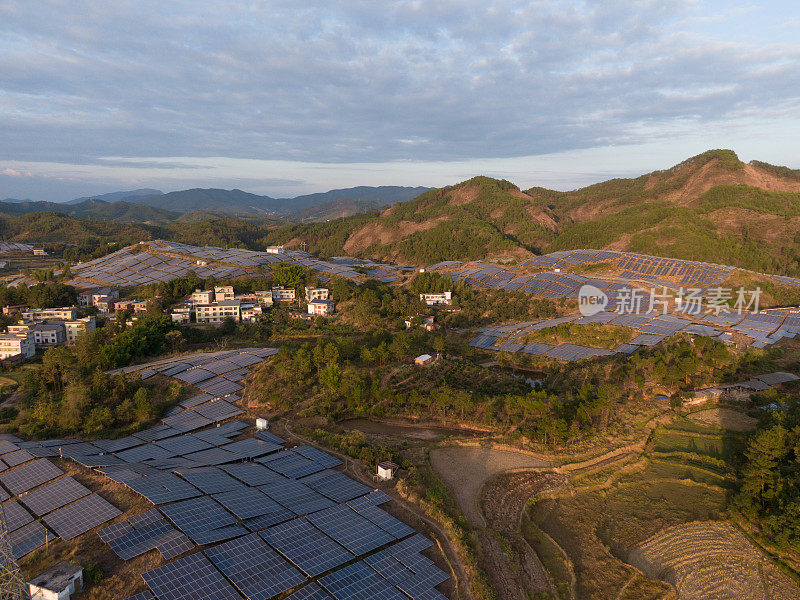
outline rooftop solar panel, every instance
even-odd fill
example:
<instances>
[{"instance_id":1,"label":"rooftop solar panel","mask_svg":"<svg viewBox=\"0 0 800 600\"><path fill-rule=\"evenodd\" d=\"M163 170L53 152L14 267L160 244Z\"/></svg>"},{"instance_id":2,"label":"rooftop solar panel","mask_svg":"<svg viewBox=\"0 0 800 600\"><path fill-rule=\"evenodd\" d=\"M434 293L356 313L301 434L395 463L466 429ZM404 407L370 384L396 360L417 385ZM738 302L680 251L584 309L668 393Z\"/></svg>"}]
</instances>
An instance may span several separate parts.
<instances>
[{"instance_id":1,"label":"rooftop solar panel","mask_svg":"<svg viewBox=\"0 0 800 600\"><path fill-rule=\"evenodd\" d=\"M46 459L42 458L8 470L0 474L0 482L13 494L17 495L32 489L57 477L63 474L61 470Z\"/></svg>"},{"instance_id":2,"label":"rooftop solar panel","mask_svg":"<svg viewBox=\"0 0 800 600\"><path fill-rule=\"evenodd\" d=\"M206 550L205 553L215 566L250 600L267 600L304 582L306 577L263 540L258 534L254 533L225 543Z\"/></svg>"},{"instance_id":3,"label":"rooftop solar panel","mask_svg":"<svg viewBox=\"0 0 800 600\"><path fill-rule=\"evenodd\" d=\"M299 518L270 528L259 533L264 540L287 558L296 566L309 576L313 577L347 562L352 559L353 555L330 538L315 528L304 518Z\"/></svg>"},{"instance_id":4,"label":"rooftop solar panel","mask_svg":"<svg viewBox=\"0 0 800 600\"><path fill-rule=\"evenodd\" d=\"M97 494L92 494L42 517L46 524L64 540L69 540L98 526L120 515L122 512Z\"/></svg>"},{"instance_id":5,"label":"rooftop solar panel","mask_svg":"<svg viewBox=\"0 0 800 600\"><path fill-rule=\"evenodd\" d=\"M241 600L240 596L222 575L202 553L196 553L179 559L161 567L146 572L141 576L159 600Z\"/></svg>"}]
</instances>

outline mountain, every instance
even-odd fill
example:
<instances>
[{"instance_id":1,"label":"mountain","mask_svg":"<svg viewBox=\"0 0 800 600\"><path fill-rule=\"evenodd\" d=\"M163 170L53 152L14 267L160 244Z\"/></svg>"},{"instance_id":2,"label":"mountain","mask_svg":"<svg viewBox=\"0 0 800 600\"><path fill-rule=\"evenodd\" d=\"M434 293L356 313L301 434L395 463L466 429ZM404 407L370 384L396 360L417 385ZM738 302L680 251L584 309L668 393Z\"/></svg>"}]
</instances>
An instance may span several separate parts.
<instances>
[{"instance_id":1,"label":"mountain","mask_svg":"<svg viewBox=\"0 0 800 600\"><path fill-rule=\"evenodd\" d=\"M520 259L542 252L582 248L606 248L734 265L755 270L800 275L800 171L756 161L748 164L741 162L732 150L713 150L691 158L671 168L628 179L615 179L569 192L535 188L521 190L511 182L479 176L454 186L426 192L411 201L397 203L386 209L326 222L284 226L268 234L269 243L309 244L311 250L327 256L344 254L424 265L443 260Z\"/></svg>"},{"instance_id":2,"label":"mountain","mask_svg":"<svg viewBox=\"0 0 800 600\"><path fill-rule=\"evenodd\" d=\"M7 202L0 202L0 213L11 216L42 212L58 213L81 219L100 221L111 221L119 223L164 223L177 219L181 214L159 208L121 201L109 202L93 199L89 199L76 204L22 201L13 203Z\"/></svg>"},{"instance_id":3,"label":"mountain","mask_svg":"<svg viewBox=\"0 0 800 600\"><path fill-rule=\"evenodd\" d=\"M110 203L118 201L125 201L132 202L135 198L158 195L164 193L156 189L146 188L127 191L115 192L92 196L77 198L64 203L69 205L78 204L88 200L100 200Z\"/></svg>"}]
</instances>

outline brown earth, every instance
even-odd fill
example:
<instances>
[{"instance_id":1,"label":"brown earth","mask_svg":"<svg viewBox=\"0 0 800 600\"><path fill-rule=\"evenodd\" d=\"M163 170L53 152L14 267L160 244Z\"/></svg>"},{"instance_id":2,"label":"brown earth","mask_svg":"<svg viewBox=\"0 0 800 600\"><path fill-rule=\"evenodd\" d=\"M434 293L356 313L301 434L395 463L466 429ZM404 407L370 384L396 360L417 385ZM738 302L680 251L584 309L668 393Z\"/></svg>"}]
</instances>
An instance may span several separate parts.
<instances>
[{"instance_id":1,"label":"brown earth","mask_svg":"<svg viewBox=\"0 0 800 600\"><path fill-rule=\"evenodd\" d=\"M707 425L711 425L734 431L753 431L756 427L758 420L734 409L724 407L720 407L696 412L689 415L690 419Z\"/></svg>"},{"instance_id":2,"label":"brown earth","mask_svg":"<svg viewBox=\"0 0 800 600\"><path fill-rule=\"evenodd\" d=\"M374 244L385 245L402 240L403 238L420 231L425 231L433 228L442 222L449 220L449 215L444 215L424 222L402 221L390 226L378 221L373 222L366 225L349 236L343 247L344 251L348 254L355 255Z\"/></svg>"}]
</instances>

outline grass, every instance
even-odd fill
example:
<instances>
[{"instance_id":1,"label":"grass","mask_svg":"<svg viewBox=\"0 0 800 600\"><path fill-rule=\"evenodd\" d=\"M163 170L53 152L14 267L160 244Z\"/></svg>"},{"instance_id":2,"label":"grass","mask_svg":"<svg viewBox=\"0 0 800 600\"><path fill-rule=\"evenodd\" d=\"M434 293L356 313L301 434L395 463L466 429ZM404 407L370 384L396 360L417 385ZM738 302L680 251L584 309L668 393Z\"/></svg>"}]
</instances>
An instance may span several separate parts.
<instances>
[{"instance_id":1,"label":"grass","mask_svg":"<svg viewBox=\"0 0 800 600\"><path fill-rule=\"evenodd\" d=\"M616 325L594 323L585 325L565 324L537 330L523 336L522 342L536 342L552 344L569 343L583 346L612 349L633 339L637 333L633 328Z\"/></svg>"},{"instance_id":2,"label":"grass","mask_svg":"<svg viewBox=\"0 0 800 600\"><path fill-rule=\"evenodd\" d=\"M522 533L526 541L536 553L553 581L557 593L560 598L569 598L571 578L570 567L560 549L551 537L539 528L531 518L528 510L523 514Z\"/></svg>"}]
</instances>

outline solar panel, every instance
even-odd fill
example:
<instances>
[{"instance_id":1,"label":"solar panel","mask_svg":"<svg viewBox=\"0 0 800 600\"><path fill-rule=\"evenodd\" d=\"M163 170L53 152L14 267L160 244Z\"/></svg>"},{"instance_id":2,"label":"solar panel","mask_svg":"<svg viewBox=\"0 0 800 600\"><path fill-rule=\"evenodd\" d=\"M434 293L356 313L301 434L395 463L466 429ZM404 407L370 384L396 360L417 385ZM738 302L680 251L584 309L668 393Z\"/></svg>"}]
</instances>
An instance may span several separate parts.
<instances>
[{"instance_id":1,"label":"solar panel","mask_svg":"<svg viewBox=\"0 0 800 600\"><path fill-rule=\"evenodd\" d=\"M182 531L198 544L202 544L229 539L249 533L246 529L237 523L236 519L218 503L208 495L167 505L161 508L162 512Z\"/></svg>"},{"instance_id":2,"label":"solar panel","mask_svg":"<svg viewBox=\"0 0 800 600\"><path fill-rule=\"evenodd\" d=\"M166 561L195 548L195 544L184 534L178 531L172 533L167 535L164 540L155 547Z\"/></svg>"},{"instance_id":3,"label":"solar panel","mask_svg":"<svg viewBox=\"0 0 800 600\"><path fill-rule=\"evenodd\" d=\"M97 494L91 494L71 504L57 510L43 517L46 524L64 540L69 540L98 526L120 515L122 512Z\"/></svg>"},{"instance_id":4,"label":"solar panel","mask_svg":"<svg viewBox=\"0 0 800 600\"><path fill-rule=\"evenodd\" d=\"M195 461L200 464L203 465L213 466L235 461L239 459L238 455L218 448L212 448L210 449L186 455L185 458Z\"/></svg>"},{"instance_id":5,"label":"solar panel","mask_svg":"<svg viewBox=\"0 0 800 600\"><path fill-rule=\"evenodd\" d=\"M337 502L344 502L360 496L368 494L372 489L367 486L358 482L337 471L326 470L308 476L301 479L302 483Z\"/></svg>"},{"instance_id":6,"label":"solar panel","mask_svg":"<svg viewBox=\"0 0 800 600\"><path fill-rule=\"evenodd\" d=\"M335 505L333 501L323 496L300 482L286 479L282 481L275 482L258 487L275 501L298 515L302 515L325 509Z\"/></svg>"},{"instance_id":7,"label":"solar panel","mask_svg":"<svg viewBox=\"0 0 800 600\"><path fill-rule=\"evenodd\" d=\"M133 435L138 438L145 441L155 441L182 433L182 432L166 425L159 425L134 434Z\"/></svg>"},{"instance_id":8,"label":"solar panel","mask_svg":"<svg viewBox=\"0 0 800 600\"><path fill-rule=\"evenodd\" d=\"M271 519L264 519L258 522L266 522L270 520L269 526L295 517L293 513L270 498L257 488L247 487L214 495L213 498L242 521L256 517L269 516Z\"/></svg>"},{"instance_id":9,"label":"solar panel","mask_svg":"<svg viewBox=\"0 0 800 600\"><path fill-rule=\"evenodd\" d=\"M37 516L42 516L91 493L89 489L85 487L70 476L66 476L20 496L20 500Z\"/></svg>"},{"instance_id":10,"label":"solar panel","mask_svg":"<svg viewBox=\"0 0 800 600\"><path fill-rule=\"evenodd\" d=\"M142 577L147 585L160 600L241 600L240 596L236 591L202 553L195 553L150 571L143 573Z\"/></svg>"},{"instance_id":11,"label":"solar panel","mask_svg":"<svg viewBox=\"0 0 800 600\"><path fill-rule=\"evenodd\" d=\"M2 460L8 467L14 467L34 459L35 458L31 453L24 449L20 449L3 455Z\"/></svg>"},{"instance_id":12,"label":"solar panel","mask_svg":"<svg viewBox=\"0 0 800 600\"><path fill-rule=\"evenodd\" d=\"M395 541L394 537L383 530L345 505L339 505L311 514L306 518L316 527L357 556L360 556L383 545Z\"/></svg>"},{"instance_id":13,"label":"solar panel","mask_svg":"<svg viewBox=\"0 0 800 600\"><path fill-rule=\"evenodd\" d=\"M190 484L172 473L158 473L123 481L132 489L155 504L159 504L192 498L201 495L200 491Z\"/></svg>"},{"instance_id":14,"label":"solar panel","mask_svg":"<svg viewBox=\"0 0 800 600\"><path fill-rule=\"evenodd\" d=\"M55 536L40 523L36 520L8 534L15 559L19 559L44 545L47 541L55 539Z\"/></svg>"},{"instance_id":15,"label":"solar panel","mask_svg":"<svg viewBox=\"0 0 800 600\"><path fill-rule=\"evenodd\" d=\"M304 518L299 518L270 528L259 533L263 539L309 576L313 577L347 562L352 559L353 555L330 538L315 528Z\"/></svg>"},{"instance_id":16,"label":"solar panel","mask_svg":"<svg viewBox=\"0 0 800 600\"><path fill-rule=\"evenodd\" d=\"M260 458L257 461L282 474L292 479L296 479L323 470L322 466L315 462L306 458L300 454L296 453L291 450L285 450Z\"/></svg>"},{"instance_id":17,"label":"solar panel","mask_svg":"<svg viewBox=\"0 0 800 600\"><path fill-rule=\"evenodd\" d=\"M275 443L262 440L255 438L249 438L222 446L221 449L235 453L242 458L257 458L280 450L281 446Z\"/></svg>"},{"instance_id":18,"label":"solar panel","mask_svg":"<svg viewBox=\"0 0 800 600\"><path fill-rule=\"evenodd\" d=\"M61 470L46 459L38 459L4 472L0 476L0 482L13 494L17 495L32 489L57 477L63 474Z\"/></svg>"},{"instance_id":19,"label":"solar panel","mask_svg":"<svg viewBox=\"0 0 800 600\"><path fill-rule=\"evenodd\" d=\"M163 419L164 423L181 431L192 431L209 425L215 421L206 417L195 410L187 410L178 414L167 417Z\"/></svg>"},{"instance_id":20,"label":"solar panel","mask_svg":"<svg viewBox=\"0 0 800 600\"><path fill-rule=\"evenodd\" d=\"M401 539L414 533L414 529L378 507L371 500L366 497L357 498L348 502L348 506L392 536L397 539Z\"/></svg>"},{"instance_id":21,"label":"solar panel","mask_svg":"<svg viewBox=\"0 0 800 600\"><path fill-rule=\"evenodd\" d=\"M10 502L2 505L2 510L5 516L8 531L13 531L33 521L34 519L32 515L19 503L15 500L11 500Z\"/></svg>"},{"instance_id":22,"label":"solar panel","mask_svg":"<svg viewBox=\"0 0 800 600\"><path fill-rule=\"evenodd\" d=\"M181 476L206 494L214 494L231 491L242 488L247 488L242 483L227 473L215 467L202 467L186 471L178 471Z\"/></svg>"},{"instance_id":23,"label":"solar panel","mask_svg":"<svg viewBox=\"0 0 800 600\"><path fill-rule=\"evenodd\" d=\"M256 438L266 441L275 443L281 445L285 443L284 439L278 436L267 431L260 431L255 434Z\"/></svg>"},{"instance_id":24,"label":"solar panel","mask_svg":"<svg viewBox=\"0 0 800 600\"><path fill-rule=\"evenodd\" d=\"M283 481L287 481L285 477L269 469L265 466L259 463L251 462L242 462L233 464L221 465L220 468L236 478L250 486L258 486Z\"/></svg>"},{"instance_id":25,"label":"solar panel","mask_svg":"<svg viewBox=\"0 0 800 600\"><path fill-rule=\"evenodd\" d=\"M323 577L318 582L338 600L362 600L366 598L378 600L406 600L406 596L379 575L364 562L358 562Z\"/></svg>"},{"instance_id":26,"label":"solar panel","mask_svg":"<svg viewBox=\"0 0 800 600\"><path fill-rule=\"evenodd\" d=\"M206 550L205 553L215 566L250 600L267 600L282 592L288 590L305 581L306 577L290 564L257 534L253 533Z\"/></svg>"},{"instance_id":27,"label":"solar panel","mask_svg":"<svg viewBox=\"0 0 800 600\"><path fill-rule=\"evenodd\" d=\"M116 456L126 462L132 463L143 462L149 460L161 460L173 457L175 453L154 444L144 444L144 445L131 448L116 453Z\"/></svg>"},{"instance_id":28,"label":"solar panel","mask_svg":"<svg viewBox=\"0 0 800 600\"><path fill-rule=\"evenodd\" d=\"M164 517L157 509L152 509L127 520L106 527L98 531L98 535L122 560L128 560L157 547L161 544L174 538L175 534L180 534Z\"/></svg>"}]
</instances>

